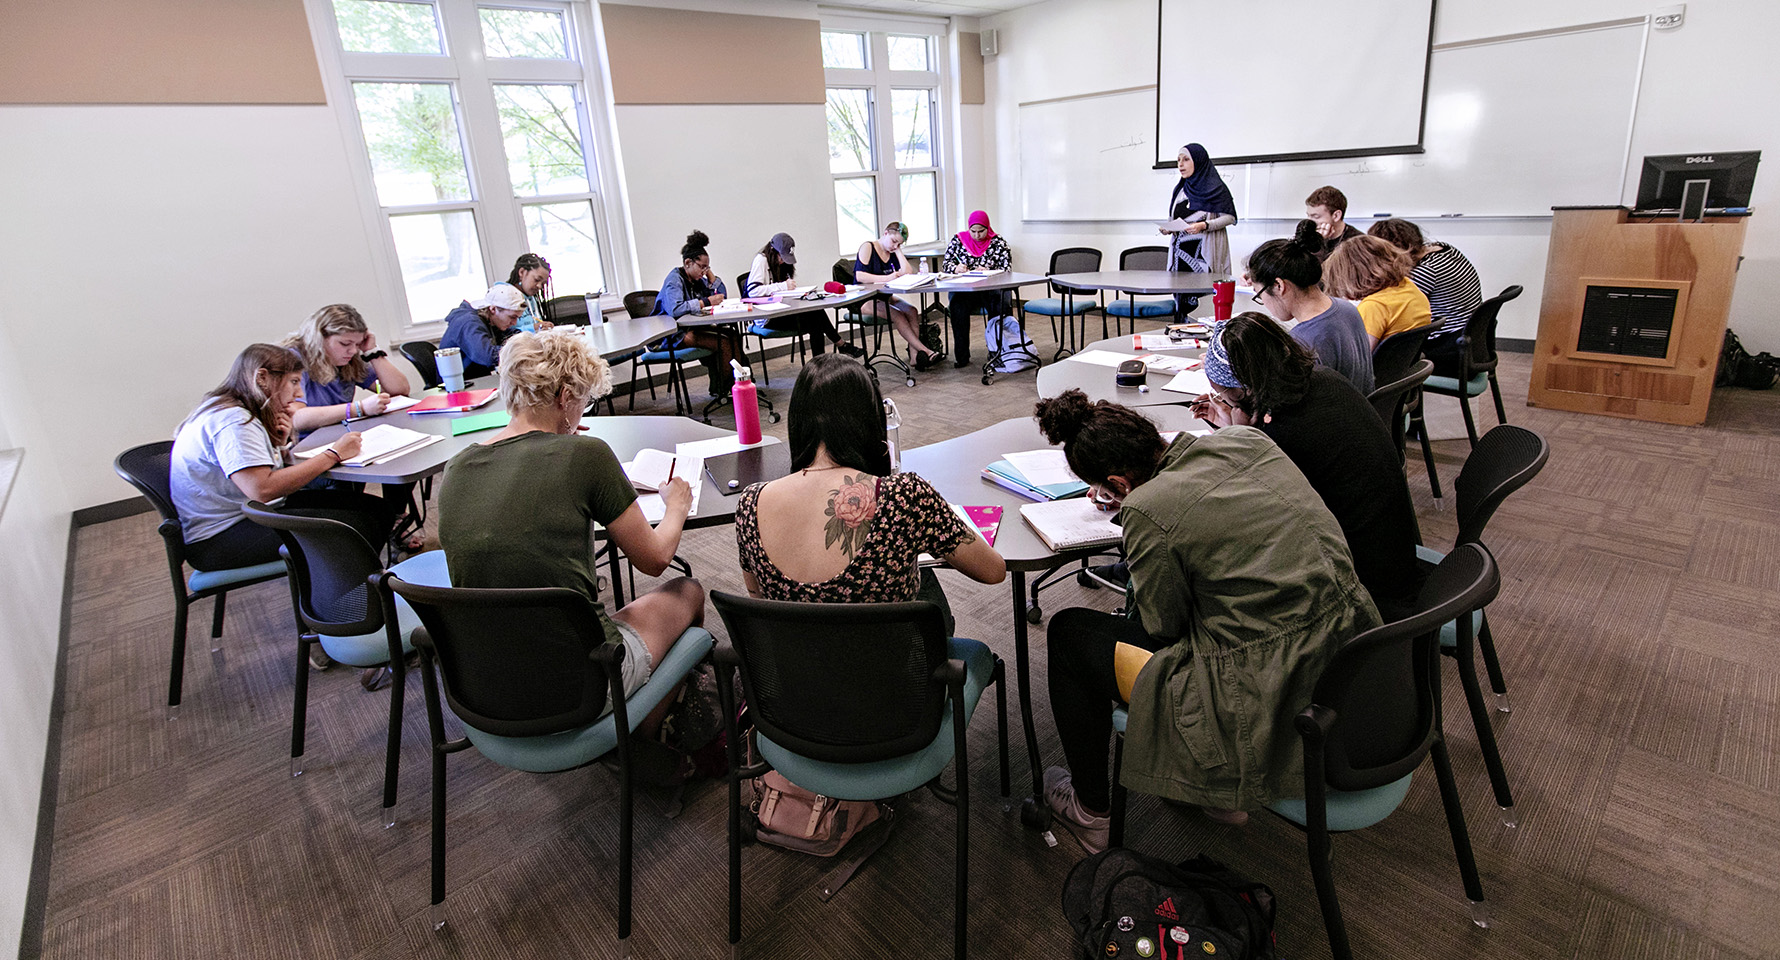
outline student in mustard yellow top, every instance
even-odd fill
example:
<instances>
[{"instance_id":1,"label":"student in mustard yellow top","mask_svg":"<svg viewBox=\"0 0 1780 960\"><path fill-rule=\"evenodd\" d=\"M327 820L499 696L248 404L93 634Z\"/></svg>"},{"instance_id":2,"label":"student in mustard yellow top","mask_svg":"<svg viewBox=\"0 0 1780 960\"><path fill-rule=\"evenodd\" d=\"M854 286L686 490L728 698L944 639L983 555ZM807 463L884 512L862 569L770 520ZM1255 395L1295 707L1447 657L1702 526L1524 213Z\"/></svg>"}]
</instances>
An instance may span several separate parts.
<instances>
[{"instance_id":1,"label":"student in mustard yellow top","mask_svg":"<svg viewBox=\"0 0 1780 960\"><path fill-rule=\"evenodd\" d=\"M1324 288L1333 296L1355 301L1373 348L1382 340L1390 335L1428 325L1432 319L1428 297L1408 279L1413 264L1406 253L1380 238L1362 235L1342 242L1324 263Z\"/></svg>"}]
</instances>

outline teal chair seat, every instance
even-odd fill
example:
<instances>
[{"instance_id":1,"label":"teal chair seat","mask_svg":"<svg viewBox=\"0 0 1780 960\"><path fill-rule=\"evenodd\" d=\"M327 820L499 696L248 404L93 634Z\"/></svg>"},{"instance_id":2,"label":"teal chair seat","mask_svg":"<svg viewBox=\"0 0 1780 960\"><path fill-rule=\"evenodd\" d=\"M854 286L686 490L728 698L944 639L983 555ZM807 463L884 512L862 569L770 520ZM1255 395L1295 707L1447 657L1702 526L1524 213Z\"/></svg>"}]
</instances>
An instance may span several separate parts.
<instances>
[{"instance_id":1,"label":"teal chair seat","mask_svg":"<svg viewBox=\"0 0 1780 960\"><path fill-rule=\"evenodd\" d=\"M1024 301L1023 309L1027 312L1047 316L1079 316L1090 312L1098 306L1097 301L1089 294L1069 299L1067 307L1064 298L1045 298Z\"/></svg>"},{"instance_id":2,"label":"teal chair seat","mask_svg":"<svg viewBox=\"0 0 1780 960\"><path fill-rule=\"evenodd\" d=\"M189 588L194 594L234 585L240 585L255 581L284 576L286 572L285 562L282 559L252 566L209 571L193 570L188 580Z\"/></svg>"},{"instance_id":3,"label":"teal chair seat","mask_svg":"<svg viewBox=\"0 0 1780 960\"><path fill-rule=\"evenodd\" d=\"M1430 376L1425 383L1425 389L1443 395L1457 396L1461 391L1460 382L1454 377ZM1463 384L1463 393L1467 396L1479 396L1489 388L1488 374L1479 372Z\"/></svg>"},{"instance_id":4,"label":"teal chair seat","mask_svg":"<svg viewBox=\"0 0 1780 960\"><path fill-rule=\"evenodd\" d=\"M1372 789L1353 792L1338 791L1328 787L1325 792L1327 828L1330 832L1342 832L1363 829L1381 822L1400 807L1409 790L1413 772L1391 783ZM1301 827L1309 824L1305 798L1281 799L1267 806L1269 810Z\"/></svg>"},{"instance_id":5,"label":"teal chair seat","mask_svg":"<svg viewBox=\"0 0 1780 960\"><path fill-rule=\"evenodd\" d=\"M485 732L463 723L466 736L483 755L505 767L535 773L557 772L584 765L617 747L617 732L614 717L609 704L606 713L594 723L568 731L538 737L506 737ZM660 663L655 666L648 681L626 699L629 723L632 729L652 712L660 703L714 647L714 637L702 628L694 627L684 632Z\"/></svg>"},{"instance_id":6,"label":"teal chair seat","mask_svg":"<svg viewBox=\"0 0 1780 960\"><path fill-rule=\"evenodd\" d=\"M1112 316L1128 318L1132 317L1145 318L1172 316L1175 312L1175 305L1173 301L1116 299L1106 306L1105 311Z\"/></svg>"},{"instance_id":7,"label":"teal chair seat","mask_svg":"<svg viewBox=\"0 0 1780 960\"><path fill-rule=\"evenodd\" d=\"M889 760L873 763L828 764L794 754L762 735L757 738L762 758L791 781L818 794L842 800L874 800L913 790L937 777L953 759L952 714L947 709L937 737L922 751ZM994 672L994 656L985 644L972 639L952 638L948 642L948 657L965 663L964 707L967 724Z\"/></svg>"},{"instance_id":8,"label":"teal chair seat","mask_svg":"<svg viewBox=\"0 0 1780 960\"><path fill-rule=\"evenodd\" d=\"M700 361L713 355L710 350L698 347L681 346L662 350L645 350L637 355L637 360L644 364L652 364L676 361Z\"/></svg>"},{"instance_id":9,"label":"teal chair seat","mask_svg":"<svg viewBox=\"0 0 1780 960\"><path fill-rule=\"evenodd\" d=\"M389 644L383 629L368 633L349 636L333 636L317 633L318 640L330 659L349 666L360 667L385 665L389 659ZM415 555L389 568L391 572L405 580L429 586L445 587L450 585L444 550L434 550ZM412 650L411 638L414 630L420 623L418 616L406 600L396 597L394 602L397 614L398 634L401 638L404 652Z\"/></svg>"}]
</instances>

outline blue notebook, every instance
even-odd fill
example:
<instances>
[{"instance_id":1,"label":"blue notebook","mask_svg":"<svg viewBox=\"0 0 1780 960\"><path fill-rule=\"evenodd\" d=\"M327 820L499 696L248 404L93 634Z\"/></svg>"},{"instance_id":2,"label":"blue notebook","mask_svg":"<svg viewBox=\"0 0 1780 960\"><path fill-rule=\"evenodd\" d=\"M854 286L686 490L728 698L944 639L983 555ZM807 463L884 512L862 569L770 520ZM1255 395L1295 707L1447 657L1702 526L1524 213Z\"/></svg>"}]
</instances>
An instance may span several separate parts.
<instances>
[{"instance_id":1,"label":"blue notebook","mask_svg":"<svg viewBox=\"0 0 1780 960\"><path fill-rule=\"evenodd\" d=\"M1060 484L1039 485L1031 483L1010 463L1004 459L989 464L982 472L981 477L1035 501L1044 501L1065 499L1084 495L1089 487L1086 483L1078 480Z\"/></svg>"}]
</instances>

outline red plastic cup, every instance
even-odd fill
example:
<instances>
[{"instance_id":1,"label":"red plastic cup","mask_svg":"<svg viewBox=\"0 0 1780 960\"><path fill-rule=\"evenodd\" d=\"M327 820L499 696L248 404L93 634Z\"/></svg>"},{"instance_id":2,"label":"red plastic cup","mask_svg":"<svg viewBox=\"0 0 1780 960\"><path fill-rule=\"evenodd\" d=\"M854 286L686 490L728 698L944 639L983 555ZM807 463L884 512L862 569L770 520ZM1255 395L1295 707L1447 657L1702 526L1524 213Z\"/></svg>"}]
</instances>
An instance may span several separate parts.
<instances>
[{"instance_id":1,"label":"red plastic cup","mask_svg":"<svg viewBox=\"0 0 1780 960\"><path fill-rule=\"evenodd\" d=\"M1228 320L1231 316L1235 297L1235 281L1218 281L1213 284L1214 291L1213 295L1214 317L1216 321Z\"/></svg>"}]
</instances>

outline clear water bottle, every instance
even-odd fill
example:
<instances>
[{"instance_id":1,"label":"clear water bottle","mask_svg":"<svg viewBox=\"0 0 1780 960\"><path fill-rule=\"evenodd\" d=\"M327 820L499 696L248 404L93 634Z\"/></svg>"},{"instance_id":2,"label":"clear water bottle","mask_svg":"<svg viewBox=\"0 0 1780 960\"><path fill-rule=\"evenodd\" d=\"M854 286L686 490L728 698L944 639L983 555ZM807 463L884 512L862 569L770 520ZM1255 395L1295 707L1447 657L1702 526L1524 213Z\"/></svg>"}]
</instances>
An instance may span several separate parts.
<instances>
[{"instance_id":1,"label":"clear water bottle","mask_svg":"<svg viewBox=\"0 0 1780 960\"><path fill-rule=\"evenodd\" d=\"M899 435L899 430L901 419L899 411L893 400L887 398L882 401L884 407L889 457L892 473L899 473L901 469L901 449Z\"/></svg>"}]
</instances>

